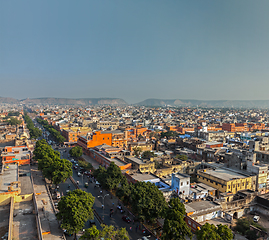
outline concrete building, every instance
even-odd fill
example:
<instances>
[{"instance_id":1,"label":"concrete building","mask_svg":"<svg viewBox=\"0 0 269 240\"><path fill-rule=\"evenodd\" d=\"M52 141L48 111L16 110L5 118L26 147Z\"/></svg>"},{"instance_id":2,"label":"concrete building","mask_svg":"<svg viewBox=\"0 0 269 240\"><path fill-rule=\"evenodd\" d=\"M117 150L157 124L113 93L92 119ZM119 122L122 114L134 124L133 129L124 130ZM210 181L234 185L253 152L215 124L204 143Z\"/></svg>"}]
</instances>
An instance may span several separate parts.
<instances>
[{"instance_id":1,"label":"concrete building","mask_svg":"<svg viewBox=\"0 0 269 240\"><path fill-rule=\"evenodd\" d=\"M234 194L239 191L242 190L250 189L250 190L254 189L255 191L255 185L256 187L255 179L253 182L253 177L248 174L241 174L227 169L221 168L215 168L213 169L205 169L199 170L197 171L197 175L198 181L217 189L218 191L223 193L228 192L230 192Z\"/></svg>"},{"instance_id":2,"label":"concrete building","mask_svg":"<svg viewBox=\"0 0 269 240\"><path fill-rule=\"evenodd\" d=\"M175 192L181 196L185 197L189 196L190 192L190 176L185 174L179 173L175 174L172 174L172 178L171 189L175 191Z\"/></svg>"}]
</instances>

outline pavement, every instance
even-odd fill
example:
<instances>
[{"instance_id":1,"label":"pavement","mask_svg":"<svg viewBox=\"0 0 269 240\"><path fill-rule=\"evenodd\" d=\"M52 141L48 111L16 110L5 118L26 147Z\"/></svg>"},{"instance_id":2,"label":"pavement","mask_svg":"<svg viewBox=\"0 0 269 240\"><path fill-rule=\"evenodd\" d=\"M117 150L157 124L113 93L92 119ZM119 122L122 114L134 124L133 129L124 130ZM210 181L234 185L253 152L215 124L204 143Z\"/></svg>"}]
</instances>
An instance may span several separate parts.
<instances>
[{"instance_id":1,"label":"pavement","mask_svg":"<svg viewBox=\"0 0 269 240\"><path fill-rule=\"evenodd\" d=\"M44 240L52 240L63 239L63 233L61 229L60 230L59 225L52 207L52 203L50 199L47 191L45 186L45 182L43 179L42 172L37 169L37 165L33 165L31 169L31 173L33 180L33 186L36 194L37 204L38 211L40 219L42 231Z\"/></svg>"}]
</instances>

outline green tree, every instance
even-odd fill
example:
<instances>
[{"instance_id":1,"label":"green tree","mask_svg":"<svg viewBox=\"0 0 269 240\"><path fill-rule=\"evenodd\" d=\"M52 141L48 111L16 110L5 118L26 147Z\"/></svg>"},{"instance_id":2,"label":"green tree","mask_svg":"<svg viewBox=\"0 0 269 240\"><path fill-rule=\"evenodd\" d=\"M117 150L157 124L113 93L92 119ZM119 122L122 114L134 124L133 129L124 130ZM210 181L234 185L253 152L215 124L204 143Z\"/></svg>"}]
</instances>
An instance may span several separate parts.
<instances>
[{"instance_id":1,"label":"green tree","mask_svg":"<svg viewBox=\"0 0 269 240\"><path fill-rule=\"evenodd\" d=\"M192 236L191 229L186 225L188 224L184 221L185 213L186 215L184 203L183 205L183 202L182 204L179 198L174 198L169 201L168 206L165 210L164 212L165 222L164 220L163 233L161 239L164 240L185 240L187 236L191 238Z\"/></svg>"},{"instance_id":2,"label":"green tree","mask_svg":"<svg viewBox=\"0 0 269 240\"><path fill-rule=\"evenodd\" d=\"M206 223L201 228L201 229L196 231L196 235L198 240L231 240L233 239L233 235L231 229L230 229L225 225L223 225L219 224L216 228L216 226L212 224Z\"/></svg>"},{"instance_id":3,"label":"green tree","mask_svg":"<svg viewBox=\"0 0 269 240\"><path fill-rule=\"evenodd\" d=\"M107 226L109 225L102 225L103 230L99 230L94 226L90 228L86 229L85 233L80 237L80 239L85 240L99 240L103 239L112 240L129 240L128 233L125 228L122 228L118 230L117 231L113 225Z\"/></svg>"},{"instance_id":4,"label":"green tree","mask_svg":"<svg viewBox=\"0 0 269 240\"><path fill-rule=\"evenodd\" d=\"M149 159L156 156L153 152L149 151L145 151L143 152L141 157L144 159Z\"/></svg>"},{"instance_id":5,"label":"green tree","mask_svg":"<svg viewBox=\"0 0 269 240\"><path fill-rule=\"evenodd\" d=\"M75 147L73 147L69 152L69 153L72 157L76 157L77 158L81 157L83 153L82 148L83 147L77 146Z\"/></svg>"},{"instance_id":6,"label":"green tree","mask_svg":"<svg viewBox=\"0 0 269 240\"><path fill-rule=\"evenodd\" d=\"M69 161L65 159L60 159L60 158L53 162L52 168L55 170L52 173L52 182L56 185L60 184L61 182L65 182L67 178L68 178L73 175L72 167L72 163Z\"/></svg>"},{"instance_id":7,"label":"green tree","mask_svg":"<svg viewBox=\"0 0 269 240\"><path fill-rule=\"evenodd\" d=\"M6 122L10 125L19 125L23 122L22 121L12 117Z\"/></svg>"},{"instance_id":8,"label":"green tree","mask_svg":"<svg viewBox=\"0 0 269 240\"><path fill-rule=\"evenodd\" d=\"M139 157L142 151L141 147L135 147L133 148L134 154L136 157Z\"/></svg>"},{"instance_id":9,"label":"green tree","mask_svg":"<svg viewBox=\"0 0 269 240\"><path fill-rule=\"evenodd\" d=\"M133 210L135 214L137 214L140 220L147 220L153 222L156 218L160 217L163 210L167 205L167 204L164 197L162 193L155 184L148 182L137 182L131 187L130 202Z\"/></svg>"},{"instance_id":10,"label":"green tree","mask_svg":"<svg viewBox=\"0 0 269 240\"><path fill-rule=\"evenodd\" d=\"M131 186L133 186L129 184L126 177L124 176L123 175L121 182L120 181L120 186L121 187L117 188L116 192L116 196L120 198L124 203L128 203L130 199L131 190Z\"/></svg>"},{"instance_id":11,"label":"green tree","mask_svg":"<svg viewBox=\"0 0 269 240\"><path fill-rule=\"evenodd\" d=\"M187 155L183 155L182 154L178 155L175 157L183 161L187 161L188 160L188 156Z\"/></svg>"},{"instance_id":12,"label":"green tree","mask_svg":"<svg viewBox=\"0 0 269 240\"><path fill-rule=\"evenodd\" d=\"M91 194L81 190L82 189L78 189L68 193L67 195L62 197L58 204L58 208L59 212L57 214L57 218L62 222L61 227L67 230L67 232L75 234L75 238L76 240L76 235L84 226L86 221L89 219L93 219L93 209L92 209L94 202L95 198Z\"/></svg>"},{"instance_id":13,"label":"green tree","mask_svg":"<svg viewBox=\"0 0 269 240\"><path fill-rule=\"evenodd\" d=\"M15 112L12 111L8 113L8 115L9 117L14 116L19 116L20 114L21 113L17 111Z\"/></svg>"},{"instance_id":14,"label":"green tree","mask_svg":"<svg viewBox=\"0 0 269 240\"><path fill-rule=\"evenodd\" d=\"M121 181L123 176L119 167L113 162L112 161L107 169L101 166L96 170L94 172L94 177L99 181L103 188L107 189L108 190L116 189L119 185Z\"/></svg>"}]
</instances>

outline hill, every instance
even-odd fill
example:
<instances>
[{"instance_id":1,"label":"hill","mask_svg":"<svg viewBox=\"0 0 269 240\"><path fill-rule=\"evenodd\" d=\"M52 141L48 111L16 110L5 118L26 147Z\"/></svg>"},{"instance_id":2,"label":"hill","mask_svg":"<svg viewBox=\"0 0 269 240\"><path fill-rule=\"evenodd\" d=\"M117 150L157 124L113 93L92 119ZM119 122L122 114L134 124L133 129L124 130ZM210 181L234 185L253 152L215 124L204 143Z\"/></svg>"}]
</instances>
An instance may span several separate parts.
<instances>
[{"instance_id":1,"label":"hill","mask_svg":"<svg viewBox=\"0 0 269 240\"><path fill-rule=\"evenodd\" d=\"M22 104L35 104L42 105L46 104L65 105L86 105L84 106L91 105L124 105L128 104L122 99L118 98L83 98L79 99L59 98L36 98L19 100L12 98L8 98L0 97L0 103L17 104L21 103Z\"/></svg>"},{"instance_id":2,"label":"hill","mask_svg":"<svg viewBox=\"0 0 269 240\"><path fill-rule=\"evenodd\" d=\"M175 99L147 99L143 101L136 104L134 105L145 106L167 106L190 107L208 107L219 108L217 107L223 108L221 107L228 108L269 108L269 100L205 100Z\"/></svg>"}]
</instances>

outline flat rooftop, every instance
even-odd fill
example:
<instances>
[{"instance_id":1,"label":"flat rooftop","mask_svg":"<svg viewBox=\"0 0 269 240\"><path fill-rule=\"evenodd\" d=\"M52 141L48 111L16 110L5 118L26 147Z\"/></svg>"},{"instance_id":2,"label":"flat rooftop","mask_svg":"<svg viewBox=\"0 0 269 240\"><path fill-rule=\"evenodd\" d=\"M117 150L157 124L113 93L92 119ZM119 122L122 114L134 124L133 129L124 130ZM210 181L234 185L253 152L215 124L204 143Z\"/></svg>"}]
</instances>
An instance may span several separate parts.
<instances>
[{"instance_id":1,"label":"flat rooftop","mask_svg":"<svg viewBox=\"0 0 269 240\"><path fill-rule=\"evenodd\" d=\"M11 164L9 165L5 165L4 169L1 175L0 176L0 192L8 192L8 187L9 187L11 182L19 181L18 180L18 165L16 164Z\"/></svg>"},{"instance_id":2,"label":"flat rooftop","mask_svg":"<svg viewBox=\"0 0 269 240\"><path fill-rule=\"evenodd\" d=\"M155 180L159 180L159 178L151 174L150 174L134 173L129 175L134 179L138 181L143 181L145 182Z\"/></svg>"},{"instance_id":3,"label":"flat rooftop","mask_svg":"<svg viewBox=\"0 0 269 240\"><path fill-rule=\"evenodd\" d=\"M214 203L209 201L195 201L197 202L187 203L189 204L184 204L186 209L186 213L193 212L195 213L201 211L207 211L207 210L220 207L220 205Z\"/></svg>"},{"instance_id":4,"label":"flat rooftop","mask_svg":"<svg viewBox=\"0 0 269 240\"><path fill-rule=\"evenodd\" d=\"M223 180L228 181L235 179L245 178L249 176L241 174L231 171L221 168L216 168L215 170L211 169L206 169L205 168L206 172L199 171L199 173L203 172L202 173L210 175Z\"/></svg>"},{"instance_id":5,"label":"flat rooftop","mask_svg":"<svg viewBox=\"0 0 269 240\"><path fill-rule=\"evenodd\" d=\"M130 160L128 161L134 162L141 165L141 164L145 164L147 163L143 162L144 161L140 159L135 157L126 157L127 161Z\"/></svg>"}]
</instances>

